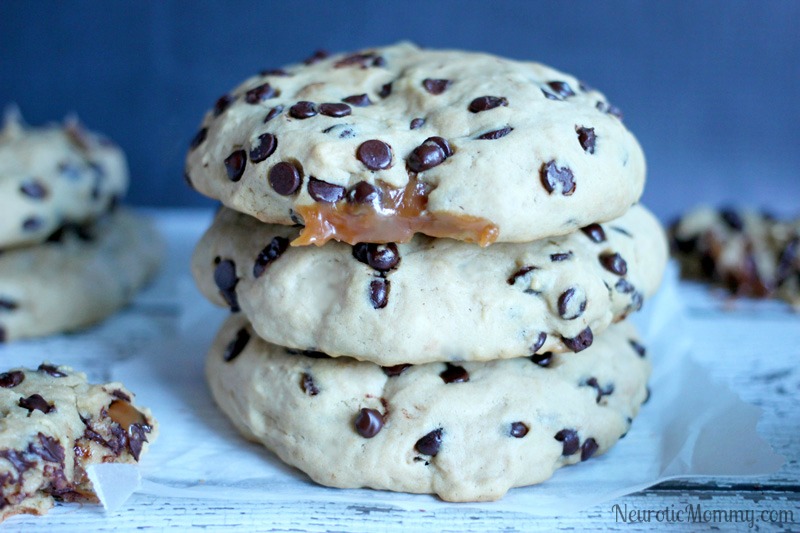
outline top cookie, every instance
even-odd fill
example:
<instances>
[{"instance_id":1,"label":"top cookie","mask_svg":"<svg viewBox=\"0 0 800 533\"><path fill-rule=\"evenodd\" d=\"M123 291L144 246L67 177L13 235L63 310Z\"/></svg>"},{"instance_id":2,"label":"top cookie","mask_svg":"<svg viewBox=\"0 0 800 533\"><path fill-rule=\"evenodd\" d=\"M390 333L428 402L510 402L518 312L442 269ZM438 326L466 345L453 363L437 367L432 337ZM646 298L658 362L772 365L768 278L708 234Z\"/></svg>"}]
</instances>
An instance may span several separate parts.
<instances>
[{"instance_id":1,"label":"top cookie","mask_svg":"<svg viewBox=\"0 0 800 533\"><path fill-rule=\"evenodd\" d=\"M29 128L23 124L18 114L12 112L7 115L4 127L0 133L0 211L3 215L0 225L0 248L43 242L55 231L66 224L87 222L107 211L110 205L126 193L128 183L128 169L122 150L105 138L86 130L75 120L67 120L64 126L54 125L41 128Z\"/></svg>"},{"instance_id":2,"label":"top cookie","mask_svg":"<svg viewBox=\"0 0 800 533\"><path fill-rule=\"evenodd\" d=\"M567 233L592 223L607 221L622 215L640 196L644 185L645 161L639 144L621 122L621 113L600 94L567 74L537 63L514 61L480 53L423 50L405 43L346 55L317 54L302 64L260 73L219 99L206 116L187 155L186 177L196 189L231 208L273 224L304 223L305 229L293 244L322 244L331 238L346 242L406 242L416 233L480 243L524 242Z\"/></svg>"}]
</instances>

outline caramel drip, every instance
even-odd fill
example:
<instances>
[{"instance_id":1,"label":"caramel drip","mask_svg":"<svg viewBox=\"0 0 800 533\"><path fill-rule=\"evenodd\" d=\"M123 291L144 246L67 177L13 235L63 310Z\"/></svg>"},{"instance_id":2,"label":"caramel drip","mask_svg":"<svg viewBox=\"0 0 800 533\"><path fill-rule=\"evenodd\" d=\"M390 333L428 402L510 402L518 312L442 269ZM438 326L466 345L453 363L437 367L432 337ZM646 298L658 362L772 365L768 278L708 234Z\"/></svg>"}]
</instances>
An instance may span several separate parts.
<instances>
[{"instance_id":1,"label":"caramel drip","mask_svg":"<svg viewBox=\"0 0 800 533\"><path fill-rule=\"evenodd\" d=\"M113 400L107 410L109 417L126 431L134 424L149 425L146 417L129 403L123 400Z\"/></svg>"},{"instance_id":2,"label":"caramel drip","mask_svg":"<svg viewBox=\"0 0 800 533\"><path fill-rule=\"evenodd\" d=\"M405 188L392 188L378 185L381 195L380 206L349 203L346 199L335 203L317 203L296 208L297 213L303 218L305 225L299 237L291 242L291 246L322 245L331 239L353 244L364 242L384 243L389 242L407 242L418 232L434 237L450 238L477 243L484 247L494 243L499 233L497 226L485 219L472 216L443 213L429 213L426 209L430 188L413 177Z\"/></svg>"}]
</instances>

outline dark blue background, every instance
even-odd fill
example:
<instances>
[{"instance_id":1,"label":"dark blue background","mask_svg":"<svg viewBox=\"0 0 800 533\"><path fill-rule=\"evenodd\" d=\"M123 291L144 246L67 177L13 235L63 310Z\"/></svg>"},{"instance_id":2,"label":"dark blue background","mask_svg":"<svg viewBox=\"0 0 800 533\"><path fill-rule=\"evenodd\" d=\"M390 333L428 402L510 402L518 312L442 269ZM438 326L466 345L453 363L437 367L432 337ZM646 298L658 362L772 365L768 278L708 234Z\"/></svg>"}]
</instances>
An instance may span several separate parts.
<instances>
[{"instance_id":1,"label":"dark blue background","mask_svg":"<svg viewBox=\"0 0 800 533\"><path fill-rule=\"evenodd\" d=\"M210 202L185 187L181 178L185 150L203 114L218 96L258 70L301 60L318 48L341 51L407 39L424 46L472 49L543 62L580 77L603 92L624 111L626 124L638 136L648 158L649 176L644 200L666 219L699 202L768 206L780 214L797 214L800 203L800 2L768 1L639 2L415 1L177 2L23 2L3 0L0 4L0 104L17 101L29 123L40 124L75 110L87 125L112 137L127 151L134 179L128 201L146 206L206 205Z\"/></svg>"}]
</instances>

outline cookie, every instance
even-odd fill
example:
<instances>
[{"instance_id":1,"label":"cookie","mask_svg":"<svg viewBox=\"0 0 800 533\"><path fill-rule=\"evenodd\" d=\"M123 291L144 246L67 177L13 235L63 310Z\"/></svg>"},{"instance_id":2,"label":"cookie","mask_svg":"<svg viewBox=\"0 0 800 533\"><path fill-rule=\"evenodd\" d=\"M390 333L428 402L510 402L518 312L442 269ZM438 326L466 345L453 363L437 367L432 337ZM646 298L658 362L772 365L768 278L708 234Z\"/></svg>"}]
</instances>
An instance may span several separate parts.
<instances>
[{"instance_id":1,"label":"cookie","mask_svg":"<svg viewBox=\"0 0 800 533\"><path fill-rule=\"evenodd\" d=\"M9 340L75 330L95 323L107 317L130 301L139 289L153 276L160 262L161 252L160 237L145 218L118 208L114 213L92 226L67 226L54 233L50 241L35 246L4 251L0 255L0 342Z\"/></svg>"},{"instance_id":2,"label":"cookie","mask_svg":"<svg viewBox=\"0 0 800 533\"><path fill-rule=\"evenodd\" d=\"M621 121L622 115L602 94L569 75L537 63L516 61L472 52L422 50L408 43L333 56L316 55L302 64L262 72L221 97L206 115L189 148L185 177L197 190L231 208L270 223L306 225L293 244L321 244L331 239L347 242L405 242L415 233L480 243L523 242L568 233L586 225L618 218L642 195L646 163L640 146Z\"/></svg>"},{"instance_id":3,"label":"cookie","mask_svg":"<svg viewBox=\"0 0 800 533\"><path fill-rule=\"evenodd\" d=\"M584 461L607 451L627 431L647 393L646 384L651 366L629 323L612 326L587 350L579 354L554 354L481 363L407 365L385 368L347 358L326 358L324 354L298 352L267 343L258 337L242 315L233 315L224 324L207 355L207 376L215 401L246 438L263 444L285 462L300 469L320 484L343 488L371 487L376 489L435 494L448 501L479 501L500 499L509 488L543 482L562 466Z\"/></svg>"},{"instance_id":4,"label":"cookie","mask_svg":"<svg viewBox=\"0 0 800 533\"><path fill-rule=\"evenodd\" d=\"M64 126L55 125L39 128L31 128L24 125L16 112L7 114L5 125L0 133L0 211L3 215L0 225L0 249L42 242L62 225L86 223L104 213L127 191L128 171L123 151L107 139L86 130L74 119L68 120Z\"/></svg>"},{"instance_id":5,"label":"cookie","mask_svg":"<svg viewBox=\"0 0 800 533\"><path fill-rule=\"evenodd\" d=\"M591 225L569 235L522 244L501 242L485 249L460 241L417 236L407 244L355 245L331 242L322 247L290 247L301 229L269 224L223 208L197 246L192 261L193 276L204 295L216 304L242 310L262 338L279 345L306 350L319 350L334 356L345 355L383 365L468 360L482 361L548 352L580 351L591 344L593 336L637 309L658 287L667 259L667 240L657 220L644 208L636 205L627 214L607 224Z\"/></svg>"},{"instance_id":6,"label":"cookie","mask_svg":"<svg viewBox=\"0 0 800 533\"><path fill-rule=\"evenodd\" d=\"M728 208L717 210L707 207L702 207L691 211L670 227L670 234L673 252L680 261L683 274L688 277L706 280L723 285L735 295L760 298L775 297L784 299L794 307L800 310L800 219L792 221L780 221L768 214L749 210L736 210Z\"/></svg>"},{"instance_id":7,"label":"cookie","mask_svg":"<svg viewBox=\"0 0 800 533\"><path fill-rule=\"evenodd\" d=\"M52 506L54 499L69 501L98 501L85 471L89 465L105 463L137 463L158 434L156 421L148 409L136 406L132 402L133 395L120 382L98 385L88 384L85 375L64 366L42 364L35 370L18 368L0 374L0 521L14 514L26 513L42 515Z\"/></svg>"}]
</instances>

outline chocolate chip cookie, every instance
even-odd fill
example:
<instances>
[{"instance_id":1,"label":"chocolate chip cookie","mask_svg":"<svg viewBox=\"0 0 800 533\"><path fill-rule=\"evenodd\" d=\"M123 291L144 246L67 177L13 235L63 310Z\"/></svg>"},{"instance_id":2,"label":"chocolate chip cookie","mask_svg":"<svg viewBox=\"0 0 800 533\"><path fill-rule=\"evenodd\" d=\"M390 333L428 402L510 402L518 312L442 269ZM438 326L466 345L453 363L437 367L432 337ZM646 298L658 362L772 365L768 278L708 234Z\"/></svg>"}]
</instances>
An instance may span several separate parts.
<instances>
[{"instance_id":1,"label":"chocolate chip cookie","mask_svg":"<svg viewBox=\"0 0 800 533\"><path fill-rule=\"evenodd\" d=\"M329 358L323 353L292 350L267 343L257 336L243 315L230 316L213 343L207 359L207 377L216 402L246 438L263 444L285 462L300 469L320 484L344 488L370 487L376 489L435 494L448 501L479 501L500 499L509 488L543 482L562 466L585 461L605 452L627 432L647 394L646 382L651 365L630 324L612 325L591 347L578 354L548 354L490 362L438 363L384 367L347 358Z\"/></svg>"},{"instance_id":2,"label":"chocolate chip cookie","mask_svg":"<svg viewBox=\"0 0 800 533\"><path fill-rule=\"evenodd\" d=\"M52 234L48 241L39 245L8 250L0 253L0 342L73 330L93 324L105 318L129 302L140 288L152 277L159 265L162 251L160 236L145 218L120 208L93 224L84 226L67 225Z\"/></svg>"},{"instance_id":3,"label":"chocolate chip cookie","mask_svg":"<svg viewBox=\"0 0 800 533\"><path fill-rule=\"evenodd\" d=\"M126 192L128 184L128 170L123 152L109 140L87 130L73 118L64 124L37 128L26 127L16 113L8 113L0 138L0 249L42 242L64 225L87 223L104 213Z\"/></svg>"},{"instance_id":4,"label":"chocolate chip cookie","mask_svg":"<svg viewBox=\"0 0 800 533\"><path fill-rule=\"evenodd\" d=\"M97 501L85 470L89 465L104 463L136 463L157 435L157 424L149 410L132 404L132 394L119 383L96 385L87 383L86 376L67 367L44 363L34 370L20 368L0 373L0 521L12 515L21 513L42 514L52 507L54 499L69 501Z\"/></svg>"},{"instance_id":5,"label":"chocolate chip cookie","mask_svg":"<svg viewBox=\"0 0 800 533\"><path fill-rule=\"evenodd\" d=\"M195 250L192 266L195 279L206 298L247 315L260 337L277 344L303 350L319 350L333 356L345 355L383 365L471 360L483 361L551 352L580 351L590 346L595 335L640 307L644 299L657 289L667 260L667 241L659 222L644 208L637 205L615 221L589 225L571 234L528 243L501 243L485 248L450 239L435 239L419 235L406 244L348 244L332 241L321 247L291 247L301 229L263 223L248 216L223 208Z\"/></svg>"},{"instance_id":6,"label":"chocolate chip cookie","mask_svg":"<svg viewBox=\"0 0 800 533\"><path fill-rule=\"evenodd\" d=\"M622 123L622 114L603 95L572 76L538 63L516 61L473 52L425 50L404 42L393 46L330 56L319 53L301 64L260 72L217 100L190 143L185 177L199 192L222 201L224 205L269 223L305 225L292 242L297 245L321 244L331 239L347 242L406 242L416 233L480 243L522 242L569 233L590 224L619 218L641 195L645 178L645 160L638 142Z\"/></svg>"}]
</instances>

